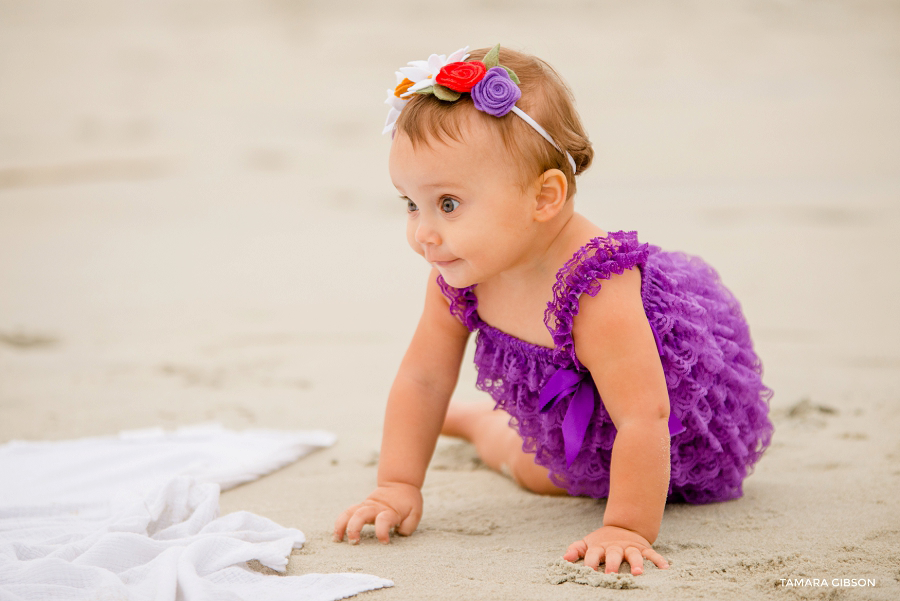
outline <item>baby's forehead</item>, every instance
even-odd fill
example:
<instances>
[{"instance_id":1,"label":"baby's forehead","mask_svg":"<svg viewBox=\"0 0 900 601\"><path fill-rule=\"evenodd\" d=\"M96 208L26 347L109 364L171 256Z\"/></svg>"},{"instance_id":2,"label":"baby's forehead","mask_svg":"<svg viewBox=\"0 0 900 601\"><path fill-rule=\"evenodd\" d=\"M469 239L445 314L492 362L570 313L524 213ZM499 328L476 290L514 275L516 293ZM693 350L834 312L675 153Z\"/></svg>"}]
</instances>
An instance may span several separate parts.
<instances>
[{"instance_id":1,"label":"baby's forehead","mask_svg":"<svg viewBox=\"0 0 900 601\"><path fill-rule=\"evenodd\" d=\"M494 186L499 184L506 185L518 182L515 169L507 154L503 152L503 144L483 135L474 135L458 140L436 138L414 144L408 136L398 134L394 139L390 162L390 175L394 184L404 195L427 194L433 191L446 192L457 191L463 193Z\"/></svg>"},{"instance_id":2,"label":"baby's forehead","mask_svg":"<svg viewBox=\"0 0 900 601\"><path fill-rule=\"evenodd\" d=\"M398 132L392 145L399 148L404 154L429 155L439 160L459 162L481 162L505 153L502 135L494 128L488 127L478 119L470 119L460 122L458 128L421 130L417 135L410 135L405 132Z\"/></svg>"}]
</instances>

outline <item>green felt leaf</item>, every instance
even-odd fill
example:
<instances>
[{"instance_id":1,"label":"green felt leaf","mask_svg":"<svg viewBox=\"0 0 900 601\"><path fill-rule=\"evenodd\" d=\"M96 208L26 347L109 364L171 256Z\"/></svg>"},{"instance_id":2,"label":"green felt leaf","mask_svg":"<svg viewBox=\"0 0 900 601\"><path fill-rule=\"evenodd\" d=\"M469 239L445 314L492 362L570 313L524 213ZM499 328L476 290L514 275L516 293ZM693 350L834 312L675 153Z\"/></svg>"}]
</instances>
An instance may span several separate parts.
<instances>
[{"instance_id":1,"label":"green felt leaf","mask_svg":"<svg viewBox=\"0 0 900 601\"><path fill-rule=\"evenodd\" d=\"M414 93L425 95L429 95L434 94L434 88L433 86L418 90Z\"/></svg>"},{"instance_id":2,"label":"green felt leaf","mask_svg":"<svg viewBox=\"0 0 900 601\"><path fill-rule=\"evenodd\" d=\"M499 54L500 44L498 43L486 54L482 61L487 69L494 67L499 66Z\"/></svg>"},{"instance_id":3,"label":"green felt leaf","mask_svg":"<svg viewBox=\"0 0 900 601\"><path fill-rule=\"evenodd\" d=\"M461 97L460 93L441 85L435 84L433 87L433 92L435 96L439 99L444 101L453 102L457 100Z\"/></svg>"},{"instance_id":4,"label":"green felt leaf","mask_svg":"<svg viewBox=\"0 0 900 601\"><path fill-rule=\"evenodd\" d=\"M507 71L511 79L515 84L519 85L520 81L514 71L507 67L503 66L500 66Z\"/></svg>"}]
</instances>

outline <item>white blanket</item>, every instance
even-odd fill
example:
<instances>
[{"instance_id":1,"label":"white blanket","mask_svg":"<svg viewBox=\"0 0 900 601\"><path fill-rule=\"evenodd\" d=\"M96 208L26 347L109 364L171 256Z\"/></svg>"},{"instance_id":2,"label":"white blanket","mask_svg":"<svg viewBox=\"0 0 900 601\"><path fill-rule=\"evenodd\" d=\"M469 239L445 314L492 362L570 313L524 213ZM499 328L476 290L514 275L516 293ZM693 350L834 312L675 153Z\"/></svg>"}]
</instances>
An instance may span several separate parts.
<instances>
[{"instance_id":1,"label":"white blanket","mask_svg":"<svg viewBox=\"0 0 900 601\"><path fill-rule=\"evenodd\" d=\"M218 517L218 491L257 478L335 440L327 432L229 431L214 425L181 429L170 434L159 430L127 432L119 436L56 442L13 442L0 446L0 601L53 600L205 601L258 600L277 601L334 600L394 584L387 580L364 574L309 574L302 576L266 576L248 569L245 562L254 559L276 571L284 571L292 548L302 547L304 534L245 511Z\"/></svg>"}]
</instances>

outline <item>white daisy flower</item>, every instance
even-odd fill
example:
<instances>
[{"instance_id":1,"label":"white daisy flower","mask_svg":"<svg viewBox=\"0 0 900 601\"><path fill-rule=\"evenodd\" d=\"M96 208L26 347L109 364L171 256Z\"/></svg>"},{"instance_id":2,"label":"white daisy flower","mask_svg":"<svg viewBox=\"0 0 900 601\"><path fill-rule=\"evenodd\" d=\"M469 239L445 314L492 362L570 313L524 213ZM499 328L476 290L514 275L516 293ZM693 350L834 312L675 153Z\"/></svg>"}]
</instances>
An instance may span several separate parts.
<instances>
[{"instance_id":1,"label":"white daisy flower","mask_svg":"<svg viewBox=\"0 0 900 601\"><path fill-rule=\"evenodd\" d=\"M389 111L383 132L383 134L387 133L393 130L396 121L405 105L409 102L409 98L400 98L395 95L396 86L395 89L387 90L387 98L385 102L391 107ZM403 74L398 71L395 73L398 86L404 79Z\"/></svg>"},{"instance_id":2,"label":"white daisy flower","mask_svg":"<svg viewBox=\"0 0 900 601\"><path fill-rule=\"evenodd\" d=\"M450 63L463 61L468 58L468 45L447 56L433 54L426 60L410 61L407 67L402 67L395 73L398 85L407 78L414 83L399 99L395 94L395 90L388 90L386 103L391 107L388 114L383 133L392 131L401 111L413 93L433 85L434 78L439 72L442 67Z\"/></svg>"},{"instance_id":3,"label":"white daisy flower","mask_svg":"<svg viewBox=\"0 0 900 601\"><path fill-rule=\"evenodd\" d=\"M404 96L410 95L415 92L433 85L433 79L439 72L442 67L450 63L464 61L469 55L467 54L468 46L460 49L448 56L432 54L427 61L412 61L407 64L410 66L400 68L399 72L405 77L414 82L414 85L409 88Z\"/></svg>"}]
</instances>

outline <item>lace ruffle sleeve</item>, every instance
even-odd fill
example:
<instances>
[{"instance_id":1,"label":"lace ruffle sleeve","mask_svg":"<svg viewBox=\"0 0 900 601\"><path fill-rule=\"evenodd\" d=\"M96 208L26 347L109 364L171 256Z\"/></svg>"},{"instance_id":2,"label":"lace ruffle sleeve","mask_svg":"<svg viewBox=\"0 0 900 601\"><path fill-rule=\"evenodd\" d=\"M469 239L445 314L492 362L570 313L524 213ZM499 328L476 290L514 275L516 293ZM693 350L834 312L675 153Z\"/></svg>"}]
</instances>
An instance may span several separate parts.
<instances>
[{"instance_id":1,"label":"lace ruffle sleeve","mask_svg":"<svg viewBox=\"0 0 900 601\"><path fill-rule=\"evenodd\" d=\"M622 274L625 270L643 266L647 261L650 245L638 243L636 232L609 232L606 237L593 239L579 250L563 267L557 275L557 280L553 287L553 297L545 312L544 320L552 336L556 347L562 358L572 362L577 369L585 369L576 357L572 332L574 317L578 314L580 297L585 293L594 296L601 290L603 280L607 280L614 274Z\"/></svg>"},{"instance_id":2,"label":"lace ruffle sleeve","mask_svg":"<svg viewBox=\"0 0 900 601\"><path fill-rule=\"evenodd\" d=\"M451 314L458 318L470 331L474 331L478 327L479 319L477 313L477 298L474 293L474 285L464 288L456 288L447 284L441 275L438 275L437 282L441 291L449 301Z\"/></svg>"}]
</instances>

